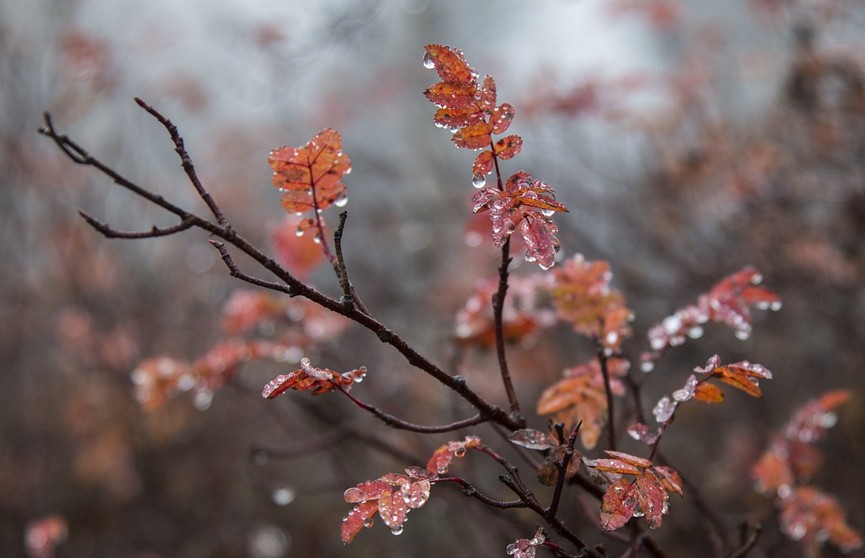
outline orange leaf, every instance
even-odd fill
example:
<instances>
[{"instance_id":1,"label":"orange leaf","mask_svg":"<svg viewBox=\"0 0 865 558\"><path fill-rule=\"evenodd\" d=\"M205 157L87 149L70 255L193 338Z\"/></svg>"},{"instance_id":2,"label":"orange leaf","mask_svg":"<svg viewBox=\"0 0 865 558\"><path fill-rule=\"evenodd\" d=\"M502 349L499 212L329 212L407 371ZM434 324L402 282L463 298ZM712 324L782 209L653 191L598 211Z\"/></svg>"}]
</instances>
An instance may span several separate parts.
<instances>
[{"instance_id":1,"label":"orange leaf","mask_svg":"<svg viewBox=\"0 0 865 558\"><path fill-rule=\"evenodd\" d=\"M464 84L473 83L476 78L476 73L468 64L462 51L458 49L453 49L448 46L433 44L425 47L427 60L431 60L436 70L440 77L444 82L448 82Z\"/></svg>"},{"instance_id":2,"label":"orange leaf","mask_svg":"<svg viewBox=\"0 0 865 558\"><path fill-rule=\"evenodd\" d=\"M313 395L325 393L335 390L340 385L346 390L355 382L363 379L367 369L363 367L341 374L328 369L321 369L312 367L309 359L305 357L300 362L301 368L286 375L279 375L263 387L262 398L272 399L289 390L307 391L311 390Z\"/></svg>"},{"instance_id":3,"label":"orange leaf","mask_svg":"<svg viewBox=\"0 0 865 558\"><path fill-rule=\"evenodd\" d=\"M695 389L694 398L707 403L717 403L723 401L724 397L723 391L715 385L704 382L698 384Z\"/></svg>"},{"instance_id":4,"label":"orange leaf","mask_svg":"<svg viewBox=\"0 0 865 558\"><path fill-rule=\"evenodd\" d=\"M341 181L342 177L351 170L350 159L342 152L340 134L334 129L329 128L320 132L305 145L297 148L285 146L271 151L269 163L274 172L272 182L283 194L282 203L287 212L301 213L316 209L323 210L335 202L345 197L345 186Z\"/></svg>"},{"instance_id":5,"label":"orange leaf","mask_svg":"<svg viewBox=\"0 0 865 558\"><path fill-rule=\"evenodd\" d=\"M491 146L490 126L486 123L482 122L463 127L453 134L452 140L458 147L470 149L480 149Z\"/></svg>"},{"instance_id":6,"label":"orange leaf","mask_svg":"<svg viewBox=\"0 0 865 558\"><path fill-rule=\"evenodd\" d=\"M462 441L452 441L440 446L429 460L426 469L430 478L435 478L446 473L453 459L461 457L465 455L467 449L471 449L480 445L480 439L474 436L468 436Z\"/></svg>"},{"instance_id":7,"label":"orange leaf","mask_svg":"<svg viewBox=\"0 0 865 558\"><path fill-rule=\"evenodd\" d=\"M341 539L344 544L350 543L353 539L364 527L368 527L372 525L372 517L378 510L378 500L371 500L362 502L353 508L343 520L341 530Z\"/></svg>"},{"instance_id":8,"label":"orange leaf","mask_svg":"<svg viewBox=\"0 0 865 558\"><path fill-rule=\"evenodd\" d=\"M496 156L503 160L507 160L513 158L521 151L522 143L521 137L517 135L509 135L499 140L494 147ZM551 209L554 211L563 211L564 206L555 201L555 207L543 207L540 209ZM534 204L527 203L527 205L532 205ZM495 132L495 128L493 128L494 134Z\"/></svg>"},{"instance_id":9,"label":"orange leaf","mask_svg":"<svg viewBox=\"0 0 865 558\"><path fill-rule=\"evenodd\" d=\"M475 84L471 83L466 83L439 82L426 89L424 93L429 101L442 108L446 108L454 110L464 110L466 109L477 110L477 101L475 95L477 89Z\"/></svg>"},{"instance_id":10,"label":"orange leaf","mask_svg":"<svg viewBox=\"0 0 865 558\"><path fill-rule=\"evenodd\" d=\"M625 479L620 479L608 487L603 497L600 516L602 528L606 531L612 531L620 528L626 524L633 515L637 505L636 487L632 482Z\"/></svg>"}]
</instances>

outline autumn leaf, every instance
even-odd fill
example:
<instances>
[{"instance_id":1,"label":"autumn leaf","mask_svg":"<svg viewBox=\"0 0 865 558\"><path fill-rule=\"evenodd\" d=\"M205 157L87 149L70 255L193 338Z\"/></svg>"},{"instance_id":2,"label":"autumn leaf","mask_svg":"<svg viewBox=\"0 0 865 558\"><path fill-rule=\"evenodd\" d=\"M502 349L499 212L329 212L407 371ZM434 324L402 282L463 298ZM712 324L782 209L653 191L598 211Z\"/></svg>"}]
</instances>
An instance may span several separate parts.
<instances>
[{"instance_id":1,"label":"autumn leaf","mask_svg":"<svg viewBox=\"0 0 865 558\"><path fill-rule=\"evenodd\" d=\"M594 359L588 363L567 369L563 373L564 378L544 391L538 400L536 412L540 415L554 415L554 421L564 423L567 429L581 421L580 436L581 443L587 448L595 447L606 419L607 400L603 377L599 362ZM612 394L620 396L624 394L624 386L620 380L627 372L630 364L626 359L610 358L607 362Z\"/></svg>"},{"instance_id":2,"label":"autumn leaf","mask_svg":"<svg viewBox=\"0 0 865 558\"><path fill-rule=\"evenodd\" d=\"M611 353L620 351L622 341L632 334L629 323L632 318L632 311L626 307L623 295L617 290L611 288L612 273L606 261L586 261L582 255L577 254L558 269L548 280L548 289L553 299L559 319L571 325L577 333L596 339Z\"/></svg>"},{"instance_id":3,"label":"autumn leaf","mask_svg":"<svg viewBox=\"0 0 865 558\"><path fill-rule=\"evenodd\" d=\"M634 479L621 478L610 483L604 494L601 507L601 525L607 531L615 530L625 525L631 517L642 516L651 530L661 526L664 515L668 513L669 508L668 501L670 492L682 495L682 481L678 474L670 467L662 466L655 467L649 460L621 452L607 451L608 459L586 460L586 466L598 471L620 475L632 475Z\"/></svg>"},{"instance_id":4,"label":"autumn leaf","mask_svg":"<svg viewBox=\"0 0 865 558\"><path fill-rule=\"evenodd\" d=\"M772 291L759 285L762 281L762 276L754 267L747 267L716 283L709 292L699 297L697 303L681 309L649 329L648 336L653 353L646 353L641 357L644 371L650 371L653 367L654 361L658 359L662 350L683 344L688 338L700 338L703 334L703 326L710 321L724 323L733 328L738 338L745 339L749 336L752 328L751 308L778 310L782 307L779 296Z\"/></svg>"},{"instance_id":5,"label":"autumn leaf","mask_svg":"<svg viewBox=\"0 0 865 558\"><path fill-rule=\"evenodd\" d=\"M539 528L532 539L518 539L513 543L509 544L506 548L507 554L516 558L535 558L536 554L536 547L541 545L547 540L543 532L543 528Z\"/></svg>"},{"instance_id":6,"label":"autumn leaf","mask_svg":"<svg viewBox=\"0 0 865 558\"><path fill-rule=\"evenodd\" d=\"M350 159L342 151L340 134L331 127L318 133L305 145L297 148L284 146L270 152L269 163L273 171L272 183L283 194L282 203L285 210L291 213L303 213L314 210L323 210L335 203L339 206L346 197L346 186L341 181L343 176L351 171Z\"/></svg>"},{"instance_id":7,"label":"autumn leaf","mask_svg":"<svg viewBox=\"0 0 865 558\"><path fill-rule=\"evenodd\" d=\"M428 461L426 469L429 478L434 479L447 473L449 467L454 458L459 458L464 456L467 449L477 448L480 444L480 438L473 436L467 436L463 441L451 441L439 447Z\"/></svg>"},{"instance_id":8,"label":"autumn leaf","mask_svg":"<svg viewBox=\"0 0 865 558\"><path fill-rule=\"evenodd\" d=\"M850 552L863 546L862 536L847 523L843 508L836 499L812 487L804 486L794 489L789 496L781 500L781 530L791 539L800 541L805 549L805 554L810 558L817 558L820 554L820 547L829 542L843 552Z\"/></svg>"},{"instance_id":9,"label":"autumn leaf","mask_svg":"<svg viewBox=\"0 0 865 558\"><path fill-rule=\"evenodd\" d=\"M533 429L521 429L512 433L508 438L513 444L529 449L541 451L550 449L556 447L556 444L552 443L544 432Z\"/></svg>"},{"instance_id":10,"label":"autumn leaf","mask_svg":"<svg viewBox=\"0 0 865 558\"><path fill-rule=\"evenodd\" d=\"M309 227L310 219L300 219L292 215L286 217L282 224L271 233L271 242L274 248L276 260L284 267L300 280L305 280L311 271L324 261L324 254L319 243L316 241L318 232L314 230L312 234L305 234Z\"/></svg>"},{"instance_id":11,"label":"autumn leaf","mask_svg":"<svg viewBox=\"0 0 865 558\"><path fill-rule=\"evenodd\" d=\"M279 375L265 385L262 391L262 398L273 399L288 390L311 391L313 395L325 393L341 388L348 389L353 383L362 381L366 373L366 368L362 367L341 374L328 369L320 369L312 366L309 359L305 357L300 362L301 368L285 375Z\"/></svg>"},{"instance_id":12,"label":"autumn leaf","mask_svg":"<svg viewBox=\"0 0 865 558\"><path fill-rule=\"evenodd\" d=\"M772 373L762 365L745 361L721 366L719 357L715 355L709 359L706 366L694 368L696 373L708 375L741 390L754 397L761 397L762 393L759 384L759 379L772 379ZM717 393L708 393L708 398L717 397Z\"/></svg>"}]
</instances>

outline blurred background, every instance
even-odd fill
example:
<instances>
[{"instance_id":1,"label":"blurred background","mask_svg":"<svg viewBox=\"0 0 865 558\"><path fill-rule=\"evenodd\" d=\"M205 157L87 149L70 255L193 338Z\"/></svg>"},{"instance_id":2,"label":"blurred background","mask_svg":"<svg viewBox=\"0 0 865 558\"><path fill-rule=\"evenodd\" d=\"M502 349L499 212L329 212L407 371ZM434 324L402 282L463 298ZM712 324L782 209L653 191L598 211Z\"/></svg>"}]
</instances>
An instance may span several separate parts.
<instances>
[{"instance_id":1,"label":"blurred background","mask_svg":"<svg viewBox=\"0 0 865 558\"><path fill-rule=\"evenodd\" d=\"M438 79L420 63L426 43L461 47L473 67L496 78L500 98L518 109L512 130L524 138L523 152L503 172L527 171L555 187L571 213L556 217L563 255L608 260L636 318L628 355L647 349L646 329L748 263L757 266L785 302L782 312L757 313L753 336L741 341L722 325L669 354L644 385L645 405L676 388L710 355L762 363L776 374L759 401L732 393L723 406L685 408L663 445L666 456L695 482L731 529L745 519L767 526L754 556L791 556L800 551L778 531L771 501L753 492L747 471L795 407L829 389L849 388L854 394L821 447L828 457L814 481L840 499L854 528L865 529L865 376L865 8L859 0L609 0L605 1L257 0L0 0L0 261L0 363L0 556L26 556L25 532L41 519L68 537L54 550L31 542L30 556L88 558L503 555L506 544L536 532L534 516L490 512L450 487L439 487L398 538L379 524L343 548L338 535L345 487L423 461L450 436L405 436L356 411L343 397L295 394L268 402L257 397L262 385L305 355L336 371L367 365L370 375L357 392L389 412L432 425L470 412L372 336L356 327L312 332L278 363L251 363L239 368L229 384L202 391L179 384L166 401L141 396L142 361L159 356L193 362L226 335L223 306L241 285L230 278L202 232L138 242L103 239L78 217L78 207L121 229L142 230L175 222L91 170L77 167L36 131L48 110L58 128L125 176L203 215L206 210L186 181L165 131L131 101L138 95L177 123L202 178L239 232L270 251L286 218L270 181L267 152L281 145L301 145L325 126L338 128L352 162L345 247L348 270L372 312L436 362L455 366L454 316L480 282L496 275L497 253L470 217L472 154L453 147L421 92ZM592 357L592 344L563 327L511 352L512 370L532 427L544 428L544 419L531 413L536 397L568 367ZM706 529L686 497L655 536L672 557L691 555L706 546ZM461 356L460 371L485 397L504 405L494 354L473 348ZM478 458L459 463L461 473L495 495L507 496ZM320 290L337 295L338 284L326 266L303 271ZM586 525L579 498L567 497L567 523ZM490 427L474 431L507 453L507 446ZM617 546L588 525L585 539ZM537 271L517 257L515 275Z\"/></svg>"}]
</instances>

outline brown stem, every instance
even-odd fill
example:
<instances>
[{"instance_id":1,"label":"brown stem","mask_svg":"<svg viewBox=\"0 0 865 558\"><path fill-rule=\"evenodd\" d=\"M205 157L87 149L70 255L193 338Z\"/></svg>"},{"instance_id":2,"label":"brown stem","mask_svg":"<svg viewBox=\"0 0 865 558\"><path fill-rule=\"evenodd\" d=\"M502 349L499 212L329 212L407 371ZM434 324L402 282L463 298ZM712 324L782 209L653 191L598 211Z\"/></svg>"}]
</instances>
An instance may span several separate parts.
<instances>
[{"instance_id":1,"label":"brown stem","mask_svg":"<svg viewBox=\"0 0 865 558\"><path fill-rule=\"evenodd\" d=\"M558 475L551 502L549 506L544 512L554 517L556 517L566 477L566 473L569 465L573 457L575 444L578 432L583 421L579 421L572 430L568 440L564 455L561 464L557 464Z\"/></svg>"},{"instance_id":2,"label":"brown stem","mask_svg":"<svg viewBox=\"0 0 865 558\"><path fill-rule=\"evenodd\" d=\"M611 387L607 353L603 345L600 340L596 338L595 342L597 350L597 356L602 374L604 385L608 409L607 410L608 417L607 424L608 439L609 449L615 451L616 449L616 437L614 417L614 399Z\"/></svg>"}]
</instances>

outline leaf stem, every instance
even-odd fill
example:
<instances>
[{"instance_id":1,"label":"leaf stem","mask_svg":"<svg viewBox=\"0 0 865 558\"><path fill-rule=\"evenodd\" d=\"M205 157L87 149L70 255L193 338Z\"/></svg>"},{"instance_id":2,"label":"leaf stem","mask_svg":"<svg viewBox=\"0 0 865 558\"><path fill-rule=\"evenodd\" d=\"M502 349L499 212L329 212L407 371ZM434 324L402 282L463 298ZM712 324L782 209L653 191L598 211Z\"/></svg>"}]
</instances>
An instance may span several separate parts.
<instances>
[{"instance_id":1,"label":"leaf stem","mask_svg":"<svg viewBox=\"0 0 865 558\"><path fill-rule=\"evenodd\" d=\"M608 417L607 424L608 439L609 449L615 451L616 449L616 440L614 404L614 399L611 387L610 376L608 364L608 357L605 348L599 338L595 337L595 343L597 356L602 374L607 402L607 413Z\"/></svg>"}]
</instances>

